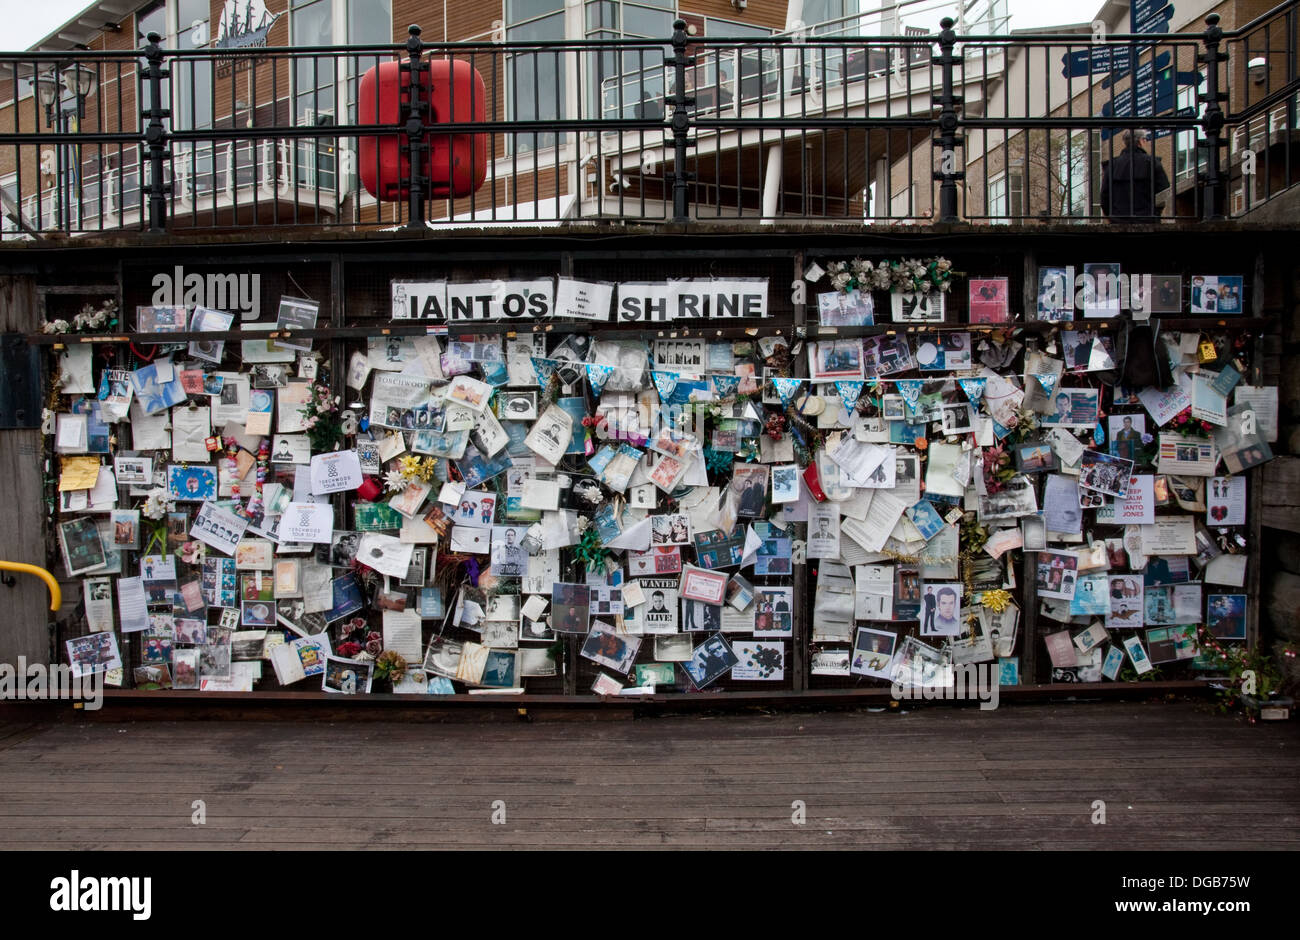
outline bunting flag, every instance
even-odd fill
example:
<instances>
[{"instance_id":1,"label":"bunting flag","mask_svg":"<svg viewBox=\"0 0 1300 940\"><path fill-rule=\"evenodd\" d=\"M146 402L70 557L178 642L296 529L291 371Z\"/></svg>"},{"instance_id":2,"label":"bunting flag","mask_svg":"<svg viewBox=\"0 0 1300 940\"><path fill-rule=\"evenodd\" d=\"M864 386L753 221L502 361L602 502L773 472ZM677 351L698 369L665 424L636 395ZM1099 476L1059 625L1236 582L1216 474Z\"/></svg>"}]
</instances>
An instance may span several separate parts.
<instances>
[{"instance_id":1,"label":"bunting flag","mask_svg":"<svg viewBox=\"0 0 1300 940\"><path fill-rule=\"evenodd\" d=\"M595 395L599 397L608 379L613 372L615 367L596 363L586 363L585 366L587 378Z\"/></svg>"},{"instance_id":2,"label":"bunting flag","mask_svg":"<svg viewBox=\"0 0 1300 940\"><path fill-rule=\"evenodd\" d=\"M730 375L708 375L716 399L725 400L735 396L740 382L740 376Z\"/></svg>"},{"instance_id":3,"label":"bunting flag","mask_svg":"<svg viewBox=\"0 0 1300 940\"><path fill-rule=\"evenodd\" d=\"M530 357L533 368L539 385L544 389L550 384L550 381L556 369L556 361L548 359L536 357Z\"/></svg>"},{"instance_id":4,"label":"bunting flag","mask_svg":"<svg viewBox=\"0 0 1300 940\"><path fill-rule=\"evenodd\" d=\"M804 380L795 378L773 377L772 381L780 397L783 406L788 406L790 402L802 385Z\"/></svg>"},{"instance_id":5,"label":"bunting flag","mask_svg":"<svg viewBox=\"0 0 1300 940\"><path fill-rule=\"evenodd\" d=\"M957 381L970 402L974 407L978 408L982 399L987 381L987 378L979 377L981 378L959 378Z\"/></svg>"},{"instance_id":6,"label":"bunting flag","mask_svg":"<svg viewBox=\"0 0 1300 940\"><path fill-rule=\"evenodd\" d=\"M1031 375L1037 380L1042 388L1045 395L1050 396L1056 384L1056 375L1052 373L1032 373Z\"/></svg>"},{"instance_id":7,"label":"bunting flag","mask_svg":"<svg viewBox=\"0 0 1300 940\"><path fill-rule=\"evenodd\" d=\"M915 417L919 410L919 399L925 380L919 379L901 379L896 381L896 386L904 402L908 415Z\"/></svg>"},{"instance_id":8,"label":"bunting flag","mask_svg":"<svg viewBox=\"0 0 1300 940\"><path fill-rule=\"evenodd\" d=\"M667 402L671 397L677 385L679 374L671 372L652 371L652 376L655 387L661 399L661 402Z\"/></svg>"},{"instance_id":9,"label":"bunting flag","mask_svg":"<svg viewBox=\"0 0 1300 940\"><path fill-rule=\"evenodd\" d=\"M865 383L861 381L836 381L835 386L846 411L852 411L862 392Z\"/></svg>"}]
</instances>

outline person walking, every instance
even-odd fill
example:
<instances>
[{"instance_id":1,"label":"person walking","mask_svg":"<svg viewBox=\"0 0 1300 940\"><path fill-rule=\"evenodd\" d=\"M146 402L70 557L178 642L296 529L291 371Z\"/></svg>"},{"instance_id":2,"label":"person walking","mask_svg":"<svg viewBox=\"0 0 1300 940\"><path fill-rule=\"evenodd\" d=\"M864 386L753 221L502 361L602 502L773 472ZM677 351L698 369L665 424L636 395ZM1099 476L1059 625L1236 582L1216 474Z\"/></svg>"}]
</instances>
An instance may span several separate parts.
<instances>
[{"instance_id":1,"label":"person walking","mask_svg":"<svg viewBox=\"0 0 1300 940\"><path fill-rule=\"evenodd\" d=\"M1103 164L1100 198L1102 212L1113 222L1131 221L1158 217L1162 210L1155 207L1155 194L1170 188L1170 182L1159 158L1148 153L1143 145L1148 137L1145 131L1130 131L1123 133L1124 148L1121 153Z\"/></svg>"}]
</instances>

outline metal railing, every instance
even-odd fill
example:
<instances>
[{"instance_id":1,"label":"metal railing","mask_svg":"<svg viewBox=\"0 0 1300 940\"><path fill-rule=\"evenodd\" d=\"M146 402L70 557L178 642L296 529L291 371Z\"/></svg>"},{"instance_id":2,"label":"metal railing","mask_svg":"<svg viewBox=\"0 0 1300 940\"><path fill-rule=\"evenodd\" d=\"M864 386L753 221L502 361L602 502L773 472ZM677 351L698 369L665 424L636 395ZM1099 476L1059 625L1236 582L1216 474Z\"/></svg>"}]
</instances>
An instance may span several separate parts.
<instances>
[{"instance_id":1,"label":"metal railing","mask_svg":"<svg viewBox=\"0 0 1300 940\"><path fill-rule=\"evenodd\" d=\"M38 238L50 234L294 227L509 226L596 221L757 224L781 221L865 224L953 222L1103 221L1106 216L1189 221L1243 215L1293 187L1300 74L1298 0L1291 0L1241 28L1225 32L1211 15L1202 31L1171 34L959 34L948 17L934 35L845 35L851 24L753 39L690 37L680 20L666 40L424 43L415 26L406 45L164 51L155 33L139 53L17 53L0 55L0 170L5 238ZM362 75L381 61L419 70L442 58L466 61L483 77L483 87L437 87L432 103L417 95L393 122L363 123L380 99L362 100ZM474 194L447 192L424 157L454 152L474 135L487 152L483 186ZM1160 172L1125 174L1124 133L1144 134L1170 185L1157 186ZM386 172L382 159L396 164L401 201L377 201L361 187L361 176ZM359 144L368 136L392 148L362 167ZM64 88L43 99L38 87L61 74ZM480 105L486 120L467 120Z\"/></svg>"}]
</instances>

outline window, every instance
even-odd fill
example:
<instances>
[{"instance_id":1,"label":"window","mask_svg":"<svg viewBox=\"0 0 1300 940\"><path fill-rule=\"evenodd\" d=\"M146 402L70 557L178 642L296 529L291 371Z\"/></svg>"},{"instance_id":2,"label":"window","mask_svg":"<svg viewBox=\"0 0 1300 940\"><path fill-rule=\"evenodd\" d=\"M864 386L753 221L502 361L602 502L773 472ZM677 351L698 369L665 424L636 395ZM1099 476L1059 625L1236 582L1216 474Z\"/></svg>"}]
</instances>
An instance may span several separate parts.
<instances>
[{"instance_id":1,"label":"window","mask_svg":"<svg viewBox=\"0 0 1300 940\"><path fill-rule=\"evenodd\" d=\"M1017 169L1010 172L1001 172L988 179L986 186L986 215L991 222L1004 224L1012 220L1021 218L1023 214L1023 176Z\"/></svg>"},{"instance_id":2,"label":"window","mask_svg":"<svg viewBox=\"0 0 1300 940\"><path fill-rule=\"evenodd\" d=\"M507 115L510 120L543 122L564 119L566 115L565 101L566 85L564 53L557 49L538 49L511 54L507 63ZM506 39L511 42L562 40L566 38L564 0L506 0L507 20ZM556 146L557 137L553 132L520 132L511 135L515 151L528 151Z\"/></svg>"},{"instance_id":3,"label":"window","mask_svg":"<svg viewBox=\"0 0 1300 940\"><path fill-rule=\"evenodd\" d=\"M1178 132L1175 139L1175 159L1176 179L1181 180L1194 177L1205 165L1205 153L1196 147L1197 142L1204 139L1202 128L1198 128ZM1182 115L1193 115L1203 118L1205 105L1197 102L1198 85L1187 85L1178 87L1177 96L1177 114Z\"/></svg>"},{"instance_id":4,"label":"window","mask_svg":"<svg viewBox=\"0 0 1300 940\"><path fill-rule=\"evenodd\" d=\"M584 92L587 111L594 114L598 104L603 117L657 117L663 115L664 78L663 59L669 50L666 44L659 49L650 48L624 50L621 63L617 51L594 51L587 54L584 65L588 75ZM590 0L585 7L584 34L588 39L613 39L624 38L666 41L672 34L673 4L667 0L639 0L635 3L622 0Z\"/></svg>"},{"instance_id":5,"label":"window","mask_svg":"<svg viewBox=\"0 0 1300 940\"><path fill-rule=\"evenodd\" d=\"M1101 142L1099 133L1076 128L1069 135L1068 142L1063 138L1053 140L1056 162L1051 211L1053 215L1085 218L1096 214L1093 208L1100 185Z\"/></svg>"}]
</instances>

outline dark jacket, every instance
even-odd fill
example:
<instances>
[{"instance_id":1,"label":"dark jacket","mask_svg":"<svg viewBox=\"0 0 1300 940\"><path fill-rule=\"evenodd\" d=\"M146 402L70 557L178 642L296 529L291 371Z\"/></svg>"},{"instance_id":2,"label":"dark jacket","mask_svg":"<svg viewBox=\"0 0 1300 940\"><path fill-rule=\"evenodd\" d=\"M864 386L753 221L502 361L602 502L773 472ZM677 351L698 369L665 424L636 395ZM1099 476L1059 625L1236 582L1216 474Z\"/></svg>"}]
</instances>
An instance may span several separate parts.
<instances>
[{"instance_id":1,"label":"dark jacket","mask_svg":"<svg viewBox=\"0 0 1300 940\"><path fill-rule=\"evenodd\" d=\"M1154 194L1169 188L1170 183L1160 160L1139 148L1126 147L1119 155L1104 163L1100 193L1102 213L1111 218L1127 218L1154 217L1159 214L1154 205Z\"/></svg>"}]
</instances>

